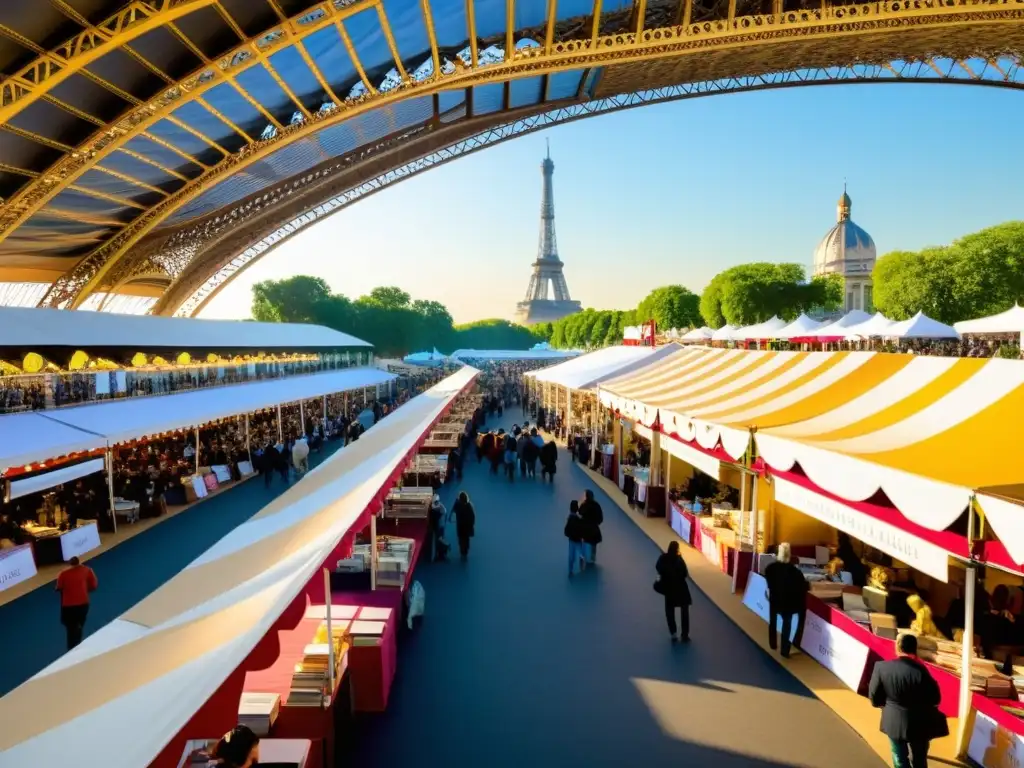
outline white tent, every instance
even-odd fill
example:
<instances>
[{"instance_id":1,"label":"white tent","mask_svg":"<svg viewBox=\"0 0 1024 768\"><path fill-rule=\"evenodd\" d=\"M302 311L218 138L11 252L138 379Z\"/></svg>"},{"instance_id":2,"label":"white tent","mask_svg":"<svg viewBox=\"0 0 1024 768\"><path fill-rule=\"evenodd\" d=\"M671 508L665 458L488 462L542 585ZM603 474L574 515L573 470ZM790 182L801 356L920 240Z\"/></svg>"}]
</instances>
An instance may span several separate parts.
<instances>
[{"instance_id":1,"label":"white tent","mask_svg":"<svg viewBox=\"0 0 1024 768\"><path fill-rule=\"evenodd\" d=\"M515 350L487 350L461 349L453 352L450 359L463 361L470 360L541 360L546 359L557 360L577 356L581 354L578 350L564 350L547 348L545 349Z\"/></svg>"},{"instance_id":2,"label":"white tent","mask_svg":"<svg viewBox=\"0 0 1024 768\"><path fill-rule=\"evenodd\" d=\"M861 323L848 327L843 335L847 339L853 339L885 336L889 327L893 325L893 322L877 311L873 316Z\"/></svg>"},{"instance_id":3,"label":"white tent","mask_svg":"<svg viewBox=\"0 0 1024 768\"><path fill-rule=\"evenodd\" d=\"M699 342L713 339L715 331L705 325L704 327L696 328L681 336L680 341L687 342Z\"/></svg>"},{"instance_id":4,"label":"white tent","mask_svg":"<svg viewBox=\"0 0 1024 768\"><path fill-rule=\"evenodd\" d=\"M740 328L731 336L735 340L751 340L775 338L778 331L782 330L787 324L785 321L777 316L773 316L772 318L764 322Z\"/></svg>"},{"instance_id":5,"label":"white tent","mask_svg":"<svg viewBox=\"0 0 1024 768\"><path fill-rule=\"evenodd\" d=\"M679 350L679 346L667 345L659 348L640 346L617 346L604 348L558 364L526 374L539 381L573 389L590 389L603 380L626 373L635 366L641 366Z\"/></svg>"},{"instance_id":6,"label":"white tent","mask_svg":"<svg viewBox=\"0 0 1024 768\"><path fill-rule=\"evenodd\" d=\"M733 337L738 328L730 324L727 324L722 327L714 331L713 332L711 337L712 341L729 341L733 340Z\"/></svg>"},{"instance_id":7,"label":"white tent","mask_svg":"<svg viewBox=\"0 0 1024 768\"><path fill-rule=\"evenodd\" d=\"M814 336L817 330L823 326L823 323L814 320L802 312L796 319L781 329L774 333L773 338L781 339L785 339Z\"/></svg>"},{"instance_id":8,"label":"white tent","mask_svg":"<svg viewBox=\"0 0 1024 768\"><path fill-rule=\"evenodd\" d=\"M962 334L1024 334L1024 309L1016 303L1011 309L995 315L956 323L954 325L955 330Z\"/></svg>"},{"instance_id":9,"label":"white tent","mask_svg":"<svg viewBox=\"0 0 1024 768\"><path fill-rule=\"evenodd\" d=\"M871 317L868 313L862 310L853 310L842 317L829 324L818 328L812 335L819 338L832 338L845 336L848 330L852 327L868 321Z\"/></svg>"},{"instance_id":10,"label":"white tent","mask_svg":"<svg viewBox=\"0 0 1024 768\"><path fill-rule=\"evenodd\" d=\"M959 333L951 326L944 324L925 315L919 311L915 316L907 320L893 323L882 335L890 338L911 339L959 339Z\"/></svg>"},{"instance_id":11,"label":"white tent","mask_svg":"<svg viewBox=\"0 0 1024 768\"><path fill-rule=\"evenodd\" d=\"M0 416L0 467L15 467L51 459L77 452L101 448L145 436L195 426L277 405L375 386L396 378L392 374L373 368L351 368L314 374L205 389L158 397L127 398L39 413L25 413Z\"/></svg>"},{"instance_id":12,"label":"white tent","mask_svg":"<svg viewBox=\"0 0 1024 768\"><path fill-rule=\"evenodd\" d=\"M388 483L407 455L478 372L466 366L382 421L377 427L327 460L248 520L235 528L160 588L0 700L0 766L55 766L65 762L69 745L73 745L76 765L132 768L148 765L260 642L286 608L313 577L344 535L365 517L366 508Z\"/></svg>"},{"instance_id":13,"label":"white tent","mask_svg":"<svg viewBox=\"0 0 1024 768\"><path fill-rule=\"evenodd\" d=\"M403 363L414 365L438 365L446 359L435 347L432 352L423 351L406 355L403 359Z\"/></svg>"},{"instance_id":14,"label":"white tent","mask_svg":"<svg viewBox=\"0 0 1024 768\"><path fill-rule=\"evenodd\" d=\"M0 307L0 346L33 349L58 346L78 349L92 347L126 347L136 350L159 349L285 349L289 351L319 348L371 347L368 343L352 336L322 326L302 324L175 318L145 315L128 317L113 313L14 307Z\"/></svg>"}]
</instances>

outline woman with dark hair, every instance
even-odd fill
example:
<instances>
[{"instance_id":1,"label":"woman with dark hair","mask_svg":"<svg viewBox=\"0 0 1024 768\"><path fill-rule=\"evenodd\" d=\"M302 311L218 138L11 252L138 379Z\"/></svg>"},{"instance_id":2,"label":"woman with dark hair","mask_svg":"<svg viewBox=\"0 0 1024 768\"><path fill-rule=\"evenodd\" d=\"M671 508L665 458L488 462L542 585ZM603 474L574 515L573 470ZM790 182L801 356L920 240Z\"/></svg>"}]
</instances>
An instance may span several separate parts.
<instances>
[{"instance_id":1,"label":"woman with dark hair","mask_svg":"<svg viewBox=\"0 0 1024 768\"><path fill-rule=\"evenodd\" d=\"M656 567L659 579L655 584L655 590L664 596L666 618L672 641L689 642L689 607L692 601L687 581L688 577L688 569L681 555L678 541L671 541L667 551L658 557ZM681 613L677 636L677 626L675 614L677 607Z\"/></svg>"},{"instance_id":2,"label":"woman with dark hair","mask_svg":"<svg viewBox=\"0 0 1024 768\"><path fill-rule=\"evenodd\" d=\"M557 445L552 441L545 444L540 450L540 459L542 471L542 479L550 478L552 483L556 472L557 454Z\"/></svg>"},{"instance_id":3,"label":"woman with dark hair","mask_svg":"<svg viewBox=\"0 0 1024 768\"><path fill-rule=\"evenodd\" d=\"M257 765L259 760L259 738L248 726L238 725L218 741L210 753L215 765L225 768L250 768Z\"/></svg>"}]
</instances>

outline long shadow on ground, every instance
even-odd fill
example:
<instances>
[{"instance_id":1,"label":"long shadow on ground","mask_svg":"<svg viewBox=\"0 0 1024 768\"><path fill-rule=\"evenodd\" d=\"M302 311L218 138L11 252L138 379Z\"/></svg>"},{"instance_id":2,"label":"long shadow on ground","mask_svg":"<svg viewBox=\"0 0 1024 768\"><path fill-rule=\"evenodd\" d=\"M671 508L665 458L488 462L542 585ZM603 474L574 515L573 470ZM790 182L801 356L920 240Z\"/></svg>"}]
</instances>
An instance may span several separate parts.
<instances>
[{"instance_id":1,"label":"long shadow on ground","mask_svg":"<svg viewBox=\"0 0 1024 768\"><path fill-rule=\"evenodd\" d=\"M660 598L651 590L658 549L562 452L554 485L489 476L486 464L468 463L463 483L443 491L449 507L457 490L466 490L475 504L478 522L469 563L422 564L416 575L427 591L427 611L422 626L404 643L388 712L363 722L355 749L353 764L368 766L666 766L672 764L721 767L794 765L868 768L882 764L860 737L758 647L699 591L694 589L692 645L670 644ZM569 580L563 526L569 502L591 486L606 513L598 567ZM508 415L499 423L507 429L515 419Z\"/></svg>"}]
</instances>

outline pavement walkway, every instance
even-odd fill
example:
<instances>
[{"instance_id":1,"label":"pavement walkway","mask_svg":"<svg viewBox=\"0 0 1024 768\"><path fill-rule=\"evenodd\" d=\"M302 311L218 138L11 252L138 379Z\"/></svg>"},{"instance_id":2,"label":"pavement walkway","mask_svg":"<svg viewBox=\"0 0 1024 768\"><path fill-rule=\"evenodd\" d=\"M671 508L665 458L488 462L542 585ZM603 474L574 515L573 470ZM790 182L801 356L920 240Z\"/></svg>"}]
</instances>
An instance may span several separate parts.
<instances>
[{"instance_id":1,"label":"pavement walkway","mask_svg":"<svg viewBox=\"0 0 1024 768\"><path fill-rule=\"evenodd\" d=\"M423 625L404 643L388 712L363 723L354 763L366 766L420 765L555 766L665 766L676 764L725 768L783 766L871 768L885 765L860 735L759 647L700 590L695 588L690 645L670 643L660 597L651 590L659 547L562 451L554 485L489 476L486 466L469 462L463 483L443 491L449 507L458 489L467 491L477 511L477 531L468 563L423 564L415 574L427 591L427 608ZM579 497L591 487L606 513L597 567L569 580L563 527L570 500ZM496 422L508 429L519 413Z\"/></svg>"}]
</instances>

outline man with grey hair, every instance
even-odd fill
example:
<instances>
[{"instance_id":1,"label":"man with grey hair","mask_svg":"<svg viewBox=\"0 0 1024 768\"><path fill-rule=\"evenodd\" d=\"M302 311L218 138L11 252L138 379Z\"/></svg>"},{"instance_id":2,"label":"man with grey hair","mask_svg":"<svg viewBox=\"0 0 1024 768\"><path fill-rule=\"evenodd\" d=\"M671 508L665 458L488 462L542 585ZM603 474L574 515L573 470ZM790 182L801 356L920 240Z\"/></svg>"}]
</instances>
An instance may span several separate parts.
<instances>
[{"instance_id":1,"label":"man with grey hair","mask_svg":"<svg viewBox=\"0 0 1024 768\"><path fill-rule=\"evenodd\" d=\"M777 550L776 561L770 564L765 570L764 576L768 587L769 611L769 645L773 651L778 647L777 639L778 623L781 616L782 632L781 655L786 658L790 656L791 642L799 648L803 632L808 584L802 573L792 562L791 549L789 543L779 543ZM796 630L794 634L794 619Z\"/></svg>"}]
</instances>

